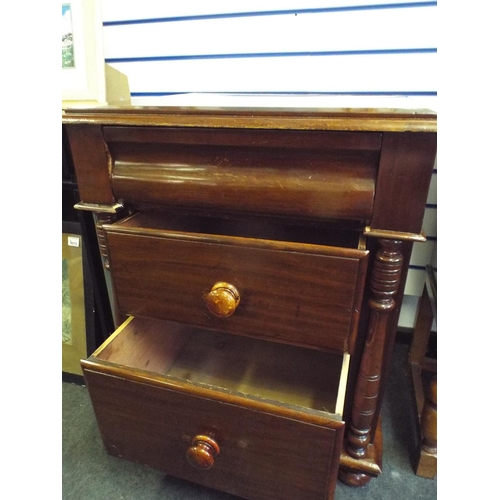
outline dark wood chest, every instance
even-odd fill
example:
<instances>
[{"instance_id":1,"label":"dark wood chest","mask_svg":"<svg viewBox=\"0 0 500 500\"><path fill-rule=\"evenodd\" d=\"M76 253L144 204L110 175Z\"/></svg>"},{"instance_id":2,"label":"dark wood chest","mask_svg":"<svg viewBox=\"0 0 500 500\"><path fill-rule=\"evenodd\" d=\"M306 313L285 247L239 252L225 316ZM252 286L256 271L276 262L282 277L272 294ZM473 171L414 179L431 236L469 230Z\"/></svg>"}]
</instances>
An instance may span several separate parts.
<instances>
[{"instance_id":1,"label":"dark wood chest","mask_svg":"<svg viewBox=\"0 0 500 500\"><path fill-rule=\"evenodd\" d=\"M436 115L429 111L389 108L275 109L141 107L105 108L65 110L62 121L70 143L81 199L77 209L93 211L104 264L110 273L118 322L116 331L82 365L103 441L110 454L160 469L167 473L252 500L332 500L338 476L350 485L363 485L381 472L380 408L413 241L424 241L421 228L436 151Z\"/></svg>"}]
</instances>

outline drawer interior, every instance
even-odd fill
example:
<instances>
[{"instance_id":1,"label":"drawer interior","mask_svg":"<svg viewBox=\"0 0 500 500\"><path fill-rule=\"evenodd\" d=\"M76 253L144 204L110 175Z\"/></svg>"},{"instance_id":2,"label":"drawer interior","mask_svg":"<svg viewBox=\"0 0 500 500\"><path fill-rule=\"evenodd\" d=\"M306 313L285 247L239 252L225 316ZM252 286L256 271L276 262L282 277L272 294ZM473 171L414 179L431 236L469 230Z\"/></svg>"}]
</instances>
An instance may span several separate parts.
<instances>
[{"instance_id":1,"label":"drawer interior","mask_svg":"<svg viewBox=\"0 0 500 500\"><path fill-rule=\"evenodd\" d=\"M272 217L240 216L228 215L224 217L182 212L178 213L171 211L157 211L151 210L137 213L114 224L114 228L133 229L145 229L184 233L192 233L268 240L349 248L355 249L364 248L364 241L360 225L346 221L313 221Z\"/></svg>"},{"instance_id":2,"label":"drawer interior","mask_svg":"<svg viewBox=\"0 0 500 500\"><path fill-rule=\"evenodd\" d=\"M338 419L342 418L349 359L349 355L305 349L289 345L269 342L191 327L166 321L148 318L130 317L93 355L94 360L121 366L136 371L161 375L167 384L171 381L198 385L213 390L227 392L308 410L328 413Z\"/></svg>"}]
</instances>

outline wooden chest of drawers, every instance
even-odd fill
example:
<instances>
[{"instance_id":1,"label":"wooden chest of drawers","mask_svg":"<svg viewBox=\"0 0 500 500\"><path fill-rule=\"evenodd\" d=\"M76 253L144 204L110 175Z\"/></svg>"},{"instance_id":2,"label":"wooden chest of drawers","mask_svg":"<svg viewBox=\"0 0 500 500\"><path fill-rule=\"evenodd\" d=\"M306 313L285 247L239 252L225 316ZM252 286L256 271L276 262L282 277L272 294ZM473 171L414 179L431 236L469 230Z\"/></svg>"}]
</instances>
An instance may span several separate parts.
<instances>
[{"instance_id":1,"label":"wooden chest of drawers","mask_svg":"<svg viewBox=\"0 0 500 500\"><path fill-rule=\"evenodd\" d=\"M436 149L436 115L426 111L408 111L392 109L259 109L143 107L66 110L62 119L69 139L81 197L78 208L93 211L105 266L111 273L117 315L124 323L82 366L103 440L108 453L160 469L170 474L253 500L332 499L338 476L350 485L363 485L381 472L380 407L412 243L424 239L420 232Z\"/></svg>"}]
</instances>

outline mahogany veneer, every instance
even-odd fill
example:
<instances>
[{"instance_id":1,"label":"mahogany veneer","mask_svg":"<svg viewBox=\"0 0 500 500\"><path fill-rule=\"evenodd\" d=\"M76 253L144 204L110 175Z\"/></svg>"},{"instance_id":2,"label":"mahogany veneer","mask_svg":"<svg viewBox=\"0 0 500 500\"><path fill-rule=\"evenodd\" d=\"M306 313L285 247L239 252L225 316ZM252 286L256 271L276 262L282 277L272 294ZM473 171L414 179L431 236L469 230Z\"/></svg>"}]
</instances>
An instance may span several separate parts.
<instances>
[{"instance_id":1,"label":"mahogany veneer","mask_svg":"<svg viewBox=\"0 0 500 500\"><path fill-rule=\"evenodd\" d=\"M82 365L103 441L109 453L163 470L167 473L253 500L332 500L337 477L352 485L362 485L381 473L382 440L379 414L413 240L424 241L421 228L436 149L436 115L430 111L397 109L392 99L388 108L278 109L139 107L66 110L62 118L70 141L81 198L78 208L93 211L104 264L111 272L117 317L130 318Z\"/></svg>"}]
</instances>

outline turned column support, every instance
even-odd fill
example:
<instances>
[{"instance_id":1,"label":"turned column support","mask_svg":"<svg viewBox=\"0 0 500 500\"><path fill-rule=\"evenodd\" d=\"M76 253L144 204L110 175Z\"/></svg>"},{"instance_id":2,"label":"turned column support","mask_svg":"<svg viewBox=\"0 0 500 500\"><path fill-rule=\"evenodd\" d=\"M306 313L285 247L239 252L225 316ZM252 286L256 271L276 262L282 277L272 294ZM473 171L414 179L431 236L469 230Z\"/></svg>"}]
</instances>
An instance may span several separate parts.
<instances>
[{"instance_id":1,"label":"turned column support","mask_svg":"<svg viewBox=\"0 0 500 500\"><path fill-rule=\"evenodd\" d=\"M106 234L102 226L106 224L111 224L117 221L119 218L117 214L105 213L95 213L95 225L99 248L103 262L104 267L108 269L110 268L108 248Z\"/></svg>"},{"instance_id":2,"label":"turned column support","mask_svg":"<svg viewBox=\"0 0 500 500\"><path fill-rule=\"evenodd\" d=\"M367 448L372 439L371 432L374 417L377 407L381 378L388 319L396 305L394 297L397 293L400 285L403 263L403 256L401 252L402 240L379 239L380 248L375 257L370 285L371 295L369 301L370 313L369 326L357 379L350 425L347 435L346 450L351 457L361 459L366 457Z\"/></svg>"},{"instance_id":3,"label":"turned column support","mask_svg":"<svg viewBox=\"0 0 500 500\"><path fill-rule=\"evenodd\" d=\"M418 448L417 447L415 470L416 475L432 479L436 477L437 469L437 376L435 373L430 380L426 391L425 400L420 416L420 427L421 439Z\"/></svg>"},{"instance_id":4,"label":"turned column support","mask_svg":"<svg viewBox=\"0 0 500 500\"><path fill-rule=\"evenodd\" d=\"M424 405L421 416L421 424L422 438L421 447L424 452L431 454L437 454L437 377L435 374L430 381L428 393L426 396Z\"/></svg>"},{"instance_id":5,"label":"turned column support","mask_svg":"<svg viewBox=\"0 0 500 500\"><path fill-rule=\"evenodd\" d=\"M75 209L92 212L99 250L102 260L103 269L110 270L109 252L106 232L103 226L115 223L129 213L121 202L110 205L81 202L74 206ZM121 314L112 294L111 295L112 303L113 315L115 326L122 323L126 318Z\"/></svg>"},{"instance_id":6,"label":"turned column support","mask_svg":"<svg viewBox=\"0 0 500 500\"><path fill-rule=\"evenodd\" d=\"M124 214L124 206L120 201L110 205L84 202L79 203L75 204L74 208L78 210L89 211L93 213L99 249L103 261L103 265L107 270L110 267L107 241L103 225L113 223L120 219Z\"/></svg>"}]
</instances>

